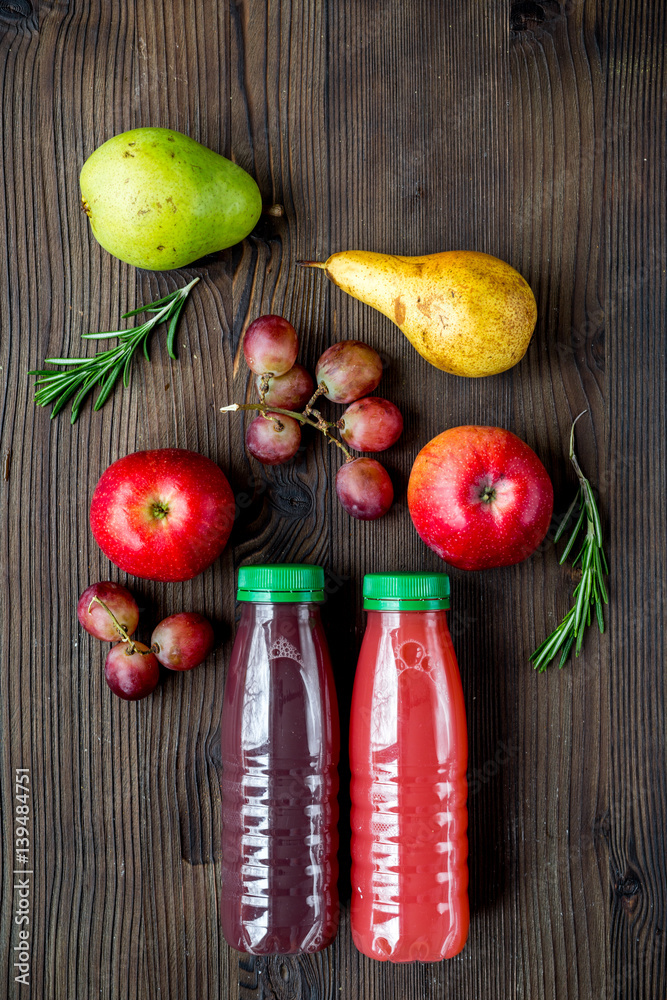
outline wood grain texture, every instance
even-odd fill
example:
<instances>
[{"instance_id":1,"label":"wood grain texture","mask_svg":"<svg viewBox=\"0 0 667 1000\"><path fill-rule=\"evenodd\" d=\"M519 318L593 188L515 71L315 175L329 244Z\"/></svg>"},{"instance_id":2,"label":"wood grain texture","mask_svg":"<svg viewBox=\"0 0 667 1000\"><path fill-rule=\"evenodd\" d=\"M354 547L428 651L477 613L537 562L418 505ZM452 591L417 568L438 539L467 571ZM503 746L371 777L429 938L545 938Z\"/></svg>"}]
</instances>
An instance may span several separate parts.
<instances>
[{"instance_id":1,"label":"wood grain texture","mask_svg":"<svg viewBox=\"0 0 667 1000\"><path fill-rule=\"evenodd\" d=\"M116 0L0 2L1 272L0 541L0 766L3 849L0 856L0 996L27 996L13 979L13 769L32 768L34 878L32 998L386 1000L487 997L662 1000L667 996L667 806L664 641L666 307L665 9L651 0L495 0L455 4L305 0ZM363 572L442 566L420 542L409 521L404 490L416 450L443 427L466 423L499 424L523 436L545 461L554 479L557 515L565 512L575 487L565 453L571 418L585 408L591 416L578 425L578 457L597 486L611 553L612 600L606 636L589 635L580 660L538 677L529 669L528 654L566 612L575 580L548 542L523 565L477 575L453 571L450 625L460 661L470 724L471 934L465 951L449 963L392 967L359 956L349 935L348 765L341 765L341 931L333 947L315 957L257 960L226 948L217 918L220 818L218 722L235 618L233 576L242 561L309 560L326 566L330 599L327 609L345 736L354 665L363 626L361 584ZM75 626L75 598L94 579L126 579L101 555L88 532L87 509L94 483L110 461L137 448L192 447L219 462L234 484L239 517L220 563L190 583L165 586L132 580L148 628L170 611L191 608L216 621L222 642L213 660L190 675L171 678L143 703L122 705L103 684L103 647ZM243 418L219 413L219 406L252 393L240 348L247 322L270 310L290 317L302 336L301 360L311 368L325 345L348 336L369 341L386 360L382 392L405 412L405 434L386 458L398 493L395 508L377 524L352 523L331 495L339 456L314 439L292 465L263 471L243 451ZM96 146L119 130L169 124L234 159L256 176L266 205L282 205L283 215L266 214L244 243L183 271L153 275L124 266L97 246L78 207L79 167ZM428 366L389 322L294 262L351 247L408 254L471 247L504 257L527 277L538 298L538 328L525 360L510 372L488 380L456 380ZM116 325L120 313L197 275L203 277L184 314L174 363L156 335L149 364L137 361L129 390L118 390L99 414L86 405L76 426L34 409L27 372L50 354L78 353L81 333Z\"/></svg>"}]
</instances>

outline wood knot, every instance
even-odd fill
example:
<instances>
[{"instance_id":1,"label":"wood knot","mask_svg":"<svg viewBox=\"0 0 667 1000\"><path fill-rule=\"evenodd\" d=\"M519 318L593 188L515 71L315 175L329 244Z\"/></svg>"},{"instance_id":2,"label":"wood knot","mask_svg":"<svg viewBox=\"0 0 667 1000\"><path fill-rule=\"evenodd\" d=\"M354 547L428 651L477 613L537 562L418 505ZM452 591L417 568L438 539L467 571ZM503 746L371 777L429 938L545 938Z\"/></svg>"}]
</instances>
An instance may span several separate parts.
<instances>
[{"instance_id":1,"label":"wood knot","mask_svg":"<svg viewBox=\"0 0 667 1000\"><path fill-rule=\"evenodd\" d=\"M313 499L310 493L303 487L292 482L284 482L271 488L269 494L270 504L285 516L301 520L309 514L313 507Z\"/></svg>"},{"instance_id":2,"label":"wood knot","mask_svg":"<svg viewBox=\"0 0 667 1000\"><path fill-rule=\"evenodd\" d=\"M33 6L30 0L0 0L0 19L7 21L16 21L29 18L33 15Z\"/></svg>"},{"instance_id":3,"label":"wood knot","mask_svg":"<svg viewBox=\"0 0 667 1000\"><path fill-rule=\"evenodd\" d=\"M512 31L517 32L528 30L537 30L545 21L553 19L561 13L561 4L554 0L515 0L510 9L510 27Z\"/></svg>"},{"instance_id":4,"label":"wood knot","mask_svg":"<svg viewBox=\"0 0 667 1000\"><path fill-rule=\"evenodd\" d=\"M642 886L639 877L633 871L628 871L623 875L618 877L615 883L614 890L617 896L620 897L622 908L626 914L631 915L636 910L639 903Z\"/></svg>"}]
</instances>

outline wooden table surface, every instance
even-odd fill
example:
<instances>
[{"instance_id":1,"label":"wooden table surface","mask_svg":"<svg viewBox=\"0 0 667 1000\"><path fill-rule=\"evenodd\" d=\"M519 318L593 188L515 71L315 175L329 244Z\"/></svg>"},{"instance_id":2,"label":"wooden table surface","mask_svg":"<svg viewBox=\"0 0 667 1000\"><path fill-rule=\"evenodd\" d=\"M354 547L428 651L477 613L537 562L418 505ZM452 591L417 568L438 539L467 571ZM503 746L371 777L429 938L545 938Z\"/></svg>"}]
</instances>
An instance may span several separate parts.
<instances>
[{"instance_id":1,"label":"wooden table surface","mask_svg":"<svg viewBox=\"0 0 667 1000\"><path fill-rule=\"evenodd\" d=\"M666 183L665 51L667 10L661 0L302 0L4 0L0 2L1 178L5 210L0 221L1 514L0 745L3 838L0 995L51 1000L241 998L521 1000L667 997L667 809L664 566L667 543L665 439ZM568 609L574 578L549 542L524 564L485 573L452 572L452 628L466 694L470 747L470 939L462 955L439 965L389 966L359 956L350 936L347 771L342 763L341 930L331 949L304 959L253 960L226 948L218 924L220 832L219 717L235 619L234 574L243 561L321 561L333 582L327 615L344 725L363 623L360 582L365 571L443 567L412 529L404 498L411 463L420 446L445 427L473 423L507 426L537 450L555 481L555 514L563 514L575 490L566 445L572 417L586 408L591 416L578 424L578 454L598 493L611 562L609 628L602 638L591 630L579 660L538 676L527 657ZM93 580L126 578L103 557L89 532L87 510L96 479L114 459L138 449L166 446L198 450L222 465L238 495L239 516L223 559L191 583L167 586L130 579L150 622L179 607L201 611L217 621L223 640L214 658L193 673L170 678L147 700L129 705L110 695L103 678L104 647L76 626L75 599ZM394 511L377 523L352 522L331 496L338 456L319 439L297 463L263 471L243 450L243 420L218 408L251 392L238 344L248 321L270 310L294 321L310 368L326 345L347 336L367 340L387 359L382 391L405 412L405 436L387 459L398 492ZM86 157L111 135L139 125L173 126L237 161L257 178L266 205L284 205L284 216L265 215L248 240L202 265L162 274L136 271L100 249L79 206L78 173ZM540 317L527 357L509 373L482 380L457 379L427 365L389 321L294 262L347 248L414 254L471 247L507 259L526 276L536 294ZM184 315L175 363L156 334L149 363L137 361L130 384L96 414L86 403L77 424L34 407L29 372L50 355L79 354L85 332L116 328L121 313L196 276L202 276ZM14 776L17 768L31 769L31 987L15 984Z\"/></svg>"}]
</instances>

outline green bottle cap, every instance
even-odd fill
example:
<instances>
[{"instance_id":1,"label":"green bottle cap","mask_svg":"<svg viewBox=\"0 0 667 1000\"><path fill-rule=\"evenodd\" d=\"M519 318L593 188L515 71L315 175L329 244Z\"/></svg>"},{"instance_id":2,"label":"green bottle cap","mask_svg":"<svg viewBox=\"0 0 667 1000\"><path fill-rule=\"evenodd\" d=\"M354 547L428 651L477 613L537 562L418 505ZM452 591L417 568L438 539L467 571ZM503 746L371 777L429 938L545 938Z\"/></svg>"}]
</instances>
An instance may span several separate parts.
<instances>
[{"instance_id":1,"label":"green bottle cap","mask_svg":"<svg viewBox=\"0 0 667 1000\"><path fill-rule=\"evenodd\" d=\"M325 598L324 589L325 580L323 567L314 565L285 563L281 564L244 566L239 569L237 600L247 602L268 603L323 602Z\"/></svg>"},{"instance_id":2,"label":"green bottle cap","mask_svg":"<svg viewBox=\"0 0 667 1000\"><path fill-rule=\"evenodd\" d=\"M450 585L448 575L443 573L398 573L365 574L363 585L364 608L368 610L427 610L448 609L450 605Z\"/></svg>"}]
</instances>

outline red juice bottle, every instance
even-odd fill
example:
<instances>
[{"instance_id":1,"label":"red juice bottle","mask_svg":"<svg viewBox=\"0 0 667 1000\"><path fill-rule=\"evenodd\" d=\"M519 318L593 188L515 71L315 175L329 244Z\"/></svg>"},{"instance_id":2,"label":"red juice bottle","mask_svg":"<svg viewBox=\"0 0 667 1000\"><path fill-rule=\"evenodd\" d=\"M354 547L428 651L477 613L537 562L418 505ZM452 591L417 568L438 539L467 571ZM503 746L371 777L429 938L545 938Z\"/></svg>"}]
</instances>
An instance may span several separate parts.
<instances>
[{"instance_id":1,"label":"red juice bottle","mask_svg":"<svg viewBox=\"0 0 667 1000\"><path fill-rule=\"evenodd\" d=\"M368 620L354 682L350 724L352 897L351 926L355 946L368 957L396 962L435 961L455 956L465 946L469 922L467 848L467 727L461 680L444 610L449 607L449 580L445 574L366 574L363 591Z\"/></svg>"},{"instance_id":2,"label":"red juice bottle","mask_svg":"<svg viewBox=\"0 0 667 1000\"><path fill-rule=\"evenodd\" d=\"M225 687L221 724L223 817L221 919L224 936L233 948L254 954L297 954L317 951L332 943L338 924L337 853L339 726L336 695L319 606L324 599L324 572L319 566L293 564L242 567L239 572L238 600L243 604Z\"/></svg>"}]
</instances>

